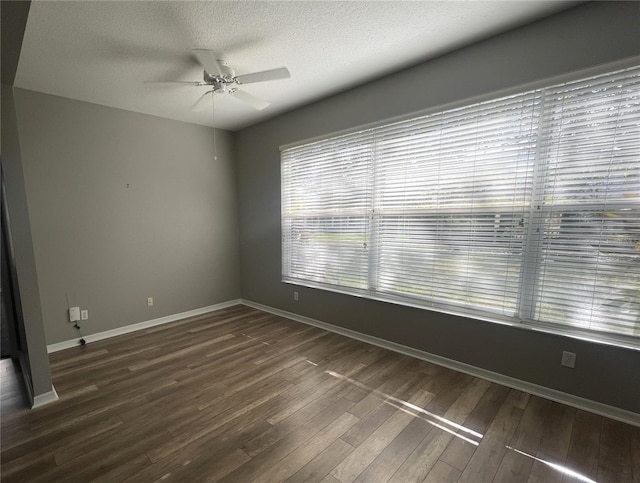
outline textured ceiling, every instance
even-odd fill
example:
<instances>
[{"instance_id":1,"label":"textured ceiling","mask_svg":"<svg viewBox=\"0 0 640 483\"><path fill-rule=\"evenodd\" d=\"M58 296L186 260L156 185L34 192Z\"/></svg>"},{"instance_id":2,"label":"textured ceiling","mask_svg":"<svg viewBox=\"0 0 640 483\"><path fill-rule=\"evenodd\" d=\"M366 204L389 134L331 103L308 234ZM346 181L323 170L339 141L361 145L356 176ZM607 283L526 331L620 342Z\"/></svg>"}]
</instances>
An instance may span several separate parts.
<instances>
[{"instance_id":1,"label":"textured ceiling","mask_svg":"<svg viewBox=\"0 0 640 483\"><path fill-rule=\"evenodd\" d=\"M287 65L292 78L248 85L243 89L272 103L264 111L255 111L228 95L215 96L215 127L237 130L283 112L468 44L559 11L577 3L564 1L450 1L250 1L180 2L176 1L132 2L85 1L79 2L33 1L31 5L15 82L18 87L142 113L204 125L213 125L211 106L195 111L191 109L206 87L150 85L143 81L202 80L202 71L191 51L195 48L215 50L239 75Z\"/></svg>"}]
</instances>

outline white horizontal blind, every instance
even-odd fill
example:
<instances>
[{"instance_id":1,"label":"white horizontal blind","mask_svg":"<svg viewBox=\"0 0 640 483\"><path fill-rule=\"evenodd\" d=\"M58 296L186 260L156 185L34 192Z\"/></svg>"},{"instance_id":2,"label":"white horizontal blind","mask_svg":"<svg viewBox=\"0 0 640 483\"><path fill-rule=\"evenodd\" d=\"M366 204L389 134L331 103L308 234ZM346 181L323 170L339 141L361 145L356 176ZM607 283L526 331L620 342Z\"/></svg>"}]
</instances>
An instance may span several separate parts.
<instances>
[{"instance_id":1,"label":"white horizontal blind","mask_svg":"<svg viewBox=\"0 0 640 483\"><path fill-rule=\"evenodd\" d=\"M544 154L545 171L541 185L541 204L535 213L542 235L532 280L536 285L533 319L570 326L628 335L640 335L640 76L637 68L610 75L600 76L590 80L572 83L548 90L544 117L542 124L541 150Z\"/></svg>"},{"instance_id":2,"label":"white horizontal blind","mask_svg":"<svg viewBox=\"0 0 640 483\"><path fill-rule=\"evenodd\" d=\"M640 67L537 90L284 149L282 153L282 202L283 280L445 310L568 329L627 336L640 336Z\"/></svg>"},{"instance_id":3,"label":"white horizontal blind","mask_svg":"<svg viewBox=\"0 0 640 483\"><path fill-rule=\"evenodd\" d=\"M317 282L343 287L366 288L368 277L368 255L369 217L371 202L370 180L373 160L372 155L373 145L370 131L364 131L317 142L286 151L282 156L282 201L283 273L286 279Z\"/></svg>"},{"instance_id":4,"label":"white horizontal blind","mask_svg":"<svg viewBox=\"0 0 640 483\"><path fill-rule=\"evenodd\" d=\"M477 308L514 316L517 308L525 218L530 203L535 144L540 96L540 92L532 92L393 124L376 131L375 215L378 219L378 257L377 290L386 293L424 298L436 304Z\"/></svg>"}]
</instances>

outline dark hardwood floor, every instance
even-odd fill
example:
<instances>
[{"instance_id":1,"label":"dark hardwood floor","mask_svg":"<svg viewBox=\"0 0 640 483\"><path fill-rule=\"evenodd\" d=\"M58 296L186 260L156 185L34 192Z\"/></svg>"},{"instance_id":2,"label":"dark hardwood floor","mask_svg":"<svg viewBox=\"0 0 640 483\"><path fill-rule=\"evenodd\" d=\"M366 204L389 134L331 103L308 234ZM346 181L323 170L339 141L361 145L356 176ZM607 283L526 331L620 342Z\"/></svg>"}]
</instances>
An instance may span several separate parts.
<instances>
[{"instance_id":1,"label":"dark hardwood floor","mask_svg":"<svg viewBox=\"0 0 640 483\"><path fill-rule=\"evenodd\" d=\"M451 482L556 482L573 481L640 482L640 429L286 319L242 306L236 307L51 354L53 382L61 400L34 410L26 409L21 380L10 360L2 361L1 482L72 481L196 481Z\"/></svg>"}]
</instances>

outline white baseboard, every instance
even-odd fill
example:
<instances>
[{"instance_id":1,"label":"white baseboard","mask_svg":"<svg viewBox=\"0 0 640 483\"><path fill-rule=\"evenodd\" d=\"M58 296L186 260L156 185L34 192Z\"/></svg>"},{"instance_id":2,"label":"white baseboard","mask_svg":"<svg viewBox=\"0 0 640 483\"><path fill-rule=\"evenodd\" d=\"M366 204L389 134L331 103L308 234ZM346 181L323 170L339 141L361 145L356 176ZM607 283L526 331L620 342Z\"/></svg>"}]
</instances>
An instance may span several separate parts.
<instances>
[{"instance_id":1,"label":"white baseboard","mask_svg":"<svg viewBox=\"0 0 640 483\"><path fill-rule=\"evenodd\" d=\"M31 408L34 409L44 406L58 400L59 398L57 393L53 385L51 387L51 391L40 395L38 395L33 398L33 402Z\"/></svg>"},{"instance_id":2,"label":"white baseboard","mask_svg":"<svg viewBox=\"0 0 640 483\"><path fill-rule=\"evenodd\" d=\"M313 326L367 343L442 366L547 399L636 426L640 426L640 414L535 384L430 353L365 334L314 319L243 299L240 301L244 305Z\"/></svg>"},{"instance_id":3,"label":"white baseboard","mask_svg":"<svg viewBox=\"0 0 640 483\"><path fill-rule=\"evenodd\" d=\"M53 384L51 387L51 391L46 392L46 393L34 396L33 391L29 377L27 375L27 365L24 359L24 353L21 352L18 360L21 367L21 370L31 409L37 408L58 400L58 396Z\"/></svg>"},{"instance_id":4,"label":"white baseboard","mask_svg":"<svg viewBox=\"0 0 640 483\"><path fill-rule=\"evenodd\" d=\"M241 299L236 299L184 312L121 327L93 334L89 334L83 337L86 343L90 343L144 329L200 315L232 306L241 304ZM56 352L80 345L78 337L73 339L48 345L47 348L48 353Z\"/></svg>"}]
</instances>

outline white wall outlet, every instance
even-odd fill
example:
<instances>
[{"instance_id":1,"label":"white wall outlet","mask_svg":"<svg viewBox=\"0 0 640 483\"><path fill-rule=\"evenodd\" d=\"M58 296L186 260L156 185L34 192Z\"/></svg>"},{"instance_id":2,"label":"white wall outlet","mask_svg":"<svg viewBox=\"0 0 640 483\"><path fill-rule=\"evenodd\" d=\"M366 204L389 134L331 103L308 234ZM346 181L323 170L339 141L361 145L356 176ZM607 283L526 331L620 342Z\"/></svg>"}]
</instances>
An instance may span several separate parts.
<instances>
[{"instance_id":1,"label":"white wall outlet","mask_svg":"<svg viewBox=\"0 0 640 483\"><path fill-rule=\"evenodd\" d=\"M567 367L571 368L575 368L576 358L576 354L572 352L564 351L562 353L561 365Z\"/></svg>"},{"instance_id":2,"label":"white wall outlet","mask_svg":"<svg viewBox=\"0 0 640 483\"><path fill-rule=\"evenodd\" d=\"M88 310L81 310L81 320L88 320L89 316L88 314Z\"/></svg>"},{"instance_id":3,"label":"white wall outlet","mask_svg":"<svg viewBox=\"0 0 640 483\"><path fill-rule=\"evenodd\" d=\"M72 322L76 322L80 320L80 308L78 307L73 307L69 308L69 321Z\"/></svg>"},{"instance_id":4,"label":"white wall outlet","mask_svg":"<svg viewBox=\"0 0 640 483\"><path fill-rule=\"evenodd\" d=\"M153 297L148 297L147 302L148 307L150 307L154 305Z\"/></svg>"},{"instance_id":5,"label":"white wall outlet","mask_svg":"<svg viewBox=\"0 0 640 483\"><path fill-rule=\"evenodd\" d=\"M299 299L299 293L296 291L293 292L293 297L294 301L298 301Z\"/></svg>"}]
</instances>

